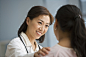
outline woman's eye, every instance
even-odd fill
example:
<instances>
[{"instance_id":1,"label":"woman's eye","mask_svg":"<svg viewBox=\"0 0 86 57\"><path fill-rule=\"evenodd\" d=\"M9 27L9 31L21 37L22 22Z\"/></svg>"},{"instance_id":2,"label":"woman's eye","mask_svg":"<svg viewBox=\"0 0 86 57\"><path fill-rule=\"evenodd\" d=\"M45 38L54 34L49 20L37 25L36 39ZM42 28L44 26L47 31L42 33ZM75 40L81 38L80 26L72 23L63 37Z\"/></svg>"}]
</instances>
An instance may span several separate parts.
<instances>
[{"instance_id":1,"label":"woman's eye","mask_svg":"<svg viewBox=\"0 0 86 57\"><path fill-rule=\"evenodd\" d=\"M46 25L46 27L49 27L49 25Z\"/></svg>"},{"instance_id":2,"label":"woman's eye","mask_svg":"<svg viewBox=\"0 0 86 57\"><path fill-rule=\"evenodd\" d=\"M40 24L42 24L42 22L37 22Z\"/></svg>"}]
</instances>

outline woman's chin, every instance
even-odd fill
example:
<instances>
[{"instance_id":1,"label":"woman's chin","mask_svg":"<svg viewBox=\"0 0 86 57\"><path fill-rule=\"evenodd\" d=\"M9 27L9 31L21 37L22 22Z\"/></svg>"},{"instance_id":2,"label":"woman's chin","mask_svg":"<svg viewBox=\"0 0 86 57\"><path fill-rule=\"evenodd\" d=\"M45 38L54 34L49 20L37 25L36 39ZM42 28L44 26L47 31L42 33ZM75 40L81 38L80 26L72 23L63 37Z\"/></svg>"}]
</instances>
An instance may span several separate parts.
<instances>
[{"instance_id":1,"label":"woman's chin","mask_svg":"<svg viewBox=\"0 0 86 57\"><path fill-rule=\"evenodd\" d=\"M39 39L41 37L35 37L35 39Z\"/></svg>"}]
</instances>

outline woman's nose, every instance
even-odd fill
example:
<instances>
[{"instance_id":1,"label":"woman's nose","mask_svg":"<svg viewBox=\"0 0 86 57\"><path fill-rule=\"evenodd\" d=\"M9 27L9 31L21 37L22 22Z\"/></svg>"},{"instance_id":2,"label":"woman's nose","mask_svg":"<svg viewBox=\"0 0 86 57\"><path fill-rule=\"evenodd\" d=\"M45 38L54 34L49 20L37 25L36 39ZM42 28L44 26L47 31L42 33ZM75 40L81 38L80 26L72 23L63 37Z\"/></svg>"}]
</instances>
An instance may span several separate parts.
<instances>
[{"instance_id":1,"label":"woman's nose","mask_svg":"<svg viewBox=\"0 0 86 57\"><path fill-rule=\"evenodd\" d=\"M39 29L41 30L43 28L40 27Z\"/></svg>"},{"instance_id":2,"label":"woman's nose","mask_svg":"<svg viewBox=\"0 0 86 57\"><path fill-rule=\"evenodd\" d=\"M43 25L41 28L40 26L40 31L44 31L45 29L45 27Z\"/></svg>"}]
</instances>

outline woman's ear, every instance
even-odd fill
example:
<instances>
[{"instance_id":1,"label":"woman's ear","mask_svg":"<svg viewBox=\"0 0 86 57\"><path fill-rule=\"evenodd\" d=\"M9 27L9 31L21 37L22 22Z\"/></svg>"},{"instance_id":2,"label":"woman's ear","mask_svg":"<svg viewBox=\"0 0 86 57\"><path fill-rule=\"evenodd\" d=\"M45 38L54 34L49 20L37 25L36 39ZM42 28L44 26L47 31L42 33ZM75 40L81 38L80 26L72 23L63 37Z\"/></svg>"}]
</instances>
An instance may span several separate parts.
<instances>
[{"instance_id":1,"label":"woman's ear","mask_svg":"<svg viewBox=\"0 0 86 57\"><path fill-rule=\"evenodd\" d=\"M30 19L29 17L26 17L26 24L29 25Z\"/></svg>"}]
</instances>

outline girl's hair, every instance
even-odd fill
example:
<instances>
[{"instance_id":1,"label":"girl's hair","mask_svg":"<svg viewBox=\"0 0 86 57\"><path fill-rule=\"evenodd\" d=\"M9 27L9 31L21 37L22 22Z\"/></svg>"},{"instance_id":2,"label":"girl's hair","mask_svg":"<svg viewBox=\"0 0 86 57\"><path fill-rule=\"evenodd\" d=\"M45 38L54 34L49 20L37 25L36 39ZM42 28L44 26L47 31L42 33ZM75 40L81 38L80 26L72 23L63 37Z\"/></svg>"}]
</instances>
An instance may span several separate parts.
<instances>
[{"instance_id":1,"label":"girl's hair","mask_svg":"<svg viewBox=\"0 0 86 57\"><path fill-rule=\"evenodd\" d=\"M71 46L75 51L78 57L86 57L86 31L84 21L82 18L82 15L79 8L74 5L68 5L70 4L66 5L65 5L60 8L57 13L55 17L57 19L62 31L65 32L69 32L71 35L70 40L71 38Z\"/></svg>"},{"instance_id":2,"label":"girl's hair","mask_svg":"<svg viewBox=\"0 0 86 57\"><path fill-rule=\"evenodd\" d=\"M50 26L53 22L53 17L50 13L45 7L41 6L35 6L31 8L28 13L26 18L28 17L31 19L29 20L33 20L33 18L38 17L40 15L49 15L50 19ZM23 32L25 33L27 29L26 19L25 18L25 20L21 26L20 27L18 31L18 35L20 38L20 33ZM41 43L44 41L45 35L45 34L38 39L36 40L40 40L38 41Z\"/></svg>"}]
</instances>

